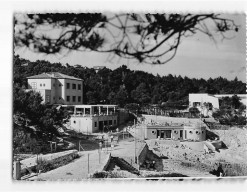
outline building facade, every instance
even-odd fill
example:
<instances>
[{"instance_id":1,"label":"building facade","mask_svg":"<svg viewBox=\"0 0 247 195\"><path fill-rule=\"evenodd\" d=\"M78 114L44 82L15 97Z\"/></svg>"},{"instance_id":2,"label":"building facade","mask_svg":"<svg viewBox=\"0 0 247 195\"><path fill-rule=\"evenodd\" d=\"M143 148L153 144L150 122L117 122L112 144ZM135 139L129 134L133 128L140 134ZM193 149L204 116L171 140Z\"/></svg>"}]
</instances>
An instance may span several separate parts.
<instances>
[{"instance_id":1,"label":"building facade","mask_svg":"<svg viewBox=\"0 0 247 195\"><path fill-rule=\"evenodd\" d=\"M206 128L199 125L182 125L178 126L172 125L168 126L158 125L147 125L145 129L145 139L156 139L173 140L200 141L205 141L206 139Z\"/></svg>"},{"instance_id":2,"label":"building facade","mask_svg":"<svg viewBox=\"0 0 247 195\"><path fill-rule=\"evenodd\" d=\"M71 115L70 121L70 125L72 129L78 132L83 133L92 134L90 133L109 131L111 127L116 127L118 124L118 114L116 111L116 105L78 105L74 106L74 114Z\"/></svg>"},{"instance_id":3,"label":"building facade","mask_svg":"<svg viewBox=\"0 0 247 195\"><path fill-rule=\"evenodd\" d=\"M201 105L202 107L204 103L208 103L208 102L212 104L213 108L219 109L219 99L213 95L210 95L205 93L202 94L189 94L189 107L199 107L200 109Z\"/></svg>"},{"instance_id":4,"label":"building facade","mask_svg":"<svg viewBox=\"0 0 247 195\"><path fill-rule=\"evenodd\" d=\"M47 73L43 73L38 75L27 77L28 81L28 90L33 90L40 93L43 99L43 103L54 104L75 105L81 105L83 102L83 80L81 79L66 75L56 72L51 72Z\"/></svg>"}]
</instances>

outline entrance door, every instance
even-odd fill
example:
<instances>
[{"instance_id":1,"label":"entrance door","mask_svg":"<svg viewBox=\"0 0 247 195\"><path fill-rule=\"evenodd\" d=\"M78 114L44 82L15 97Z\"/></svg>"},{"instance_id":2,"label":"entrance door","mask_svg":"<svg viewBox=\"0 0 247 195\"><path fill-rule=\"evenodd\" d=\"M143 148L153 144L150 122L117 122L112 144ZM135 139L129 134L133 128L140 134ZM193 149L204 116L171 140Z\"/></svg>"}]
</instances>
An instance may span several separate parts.
<instances>
[{"instance_id":1,"label":"entrance door","mask_svg":"<svg viewBox=\"0 0 247 195\"><path fill-rule=\"evenodd\" d=\"M161 131L160 136L160 138L164 138L164 131Z\"/></svg>"},{"instance_id":2,"label":"entrance door","mask_svg":"<svg viewBox=\"0 0 247 195\"><path fill-rule=\"evenodd\" d=\"M184 139L183 138L183 130L180 130L180 140Z\"/></svg>"},{"instance_id":3,"label":"entrance door","mask_svg":"<svg viewBox=\"0 0 247 195\"><path fill-rule=\"evenodd\" d=\"M102 131L103 131L103 121L99 121L99 130Z\"/></svg>"}]
</instances>

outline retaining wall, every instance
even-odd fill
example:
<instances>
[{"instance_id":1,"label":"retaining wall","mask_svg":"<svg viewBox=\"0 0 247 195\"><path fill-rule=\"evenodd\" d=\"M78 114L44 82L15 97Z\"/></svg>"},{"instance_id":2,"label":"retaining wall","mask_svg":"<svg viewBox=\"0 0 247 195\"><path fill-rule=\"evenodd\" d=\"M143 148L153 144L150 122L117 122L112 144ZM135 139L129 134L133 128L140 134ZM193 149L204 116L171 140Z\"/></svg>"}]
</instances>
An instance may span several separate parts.
<instances>
[{"instance_id":1,"label":"retaining wall","mask_svg":"<svg viewBox=\"0 0 247 195\"><path fill-rule=\"evenodd\" d=\"M74 159L77 154L78 156L78 151L76 150L70 150L62 152L54 153L43 155L38 155L38 160L39 159L41 159L45 161L51 162L56 161L56 162L65 160L66 159L70 158L70 160L72 160ZM20 160L21 166L21 174L23 174L28 170L26 169L32 170L36 168L37 164L37 156L35 157L34 157L22 160L21 162Z\"/></svg>"}]
</instances>

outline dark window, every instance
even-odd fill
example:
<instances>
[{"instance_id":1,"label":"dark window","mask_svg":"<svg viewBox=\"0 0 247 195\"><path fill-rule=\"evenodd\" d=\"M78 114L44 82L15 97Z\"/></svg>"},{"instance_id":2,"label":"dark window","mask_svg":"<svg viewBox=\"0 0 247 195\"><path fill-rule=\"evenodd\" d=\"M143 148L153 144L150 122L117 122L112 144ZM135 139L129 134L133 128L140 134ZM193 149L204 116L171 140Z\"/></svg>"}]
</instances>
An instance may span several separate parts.
<instances>
[{"instance_id":1,"label":"dark window","mask_svg":"<svg viewBox=\"0 0 247 195\"><path fill-rule=\"evenodd\" d=\"M45 84L42 85L45 86Z\"/></svg>"},{"instance_id":2,"label":"dark window","mask_svg":"<svg viewBox=\"0 0 247 195\"><path fill-rule=\"evenodd\" d=\"M55 87L55 84L52 85Z\"/></svg>"},{"instance_id":3,"label":"dark window","mask_svg":"<svg viewBox=\"0 0 247 195\"><path fill-rule=\"evenodd\" d=\"M78 90L81 90L81 84L78 84Z\"/></svg>"},{"instance_id":4,"label":"dark window","mask_svg":"<svg viewBox=\"0 0 247 195\"><path fill-rule=\"evenodd\" d=\"M78 96L78 102L81 102L81 96Z\"/></svg>"},{"instance_id":5,"label":"dark window","mask_svg":"<svg viewBox=\"0 0 247 195\"><path fill-rule=\"evenodd\" d=\"M116 120L114 120L114 124L116 124Z\"/></svg>"},{"instance_id":6,"label":"dark window","mask_svg":"<svg viewBox=\"0 0 247 195\"><path fill-rule=\"evenodd\" d=\"M77 101L76 100L76 96L73 96L73 102Z\"/></svg>"},{"instance_id":7,"label":"dark window","mask_svg":"<svg viewBox=\"0 0 247 195\"><path fill-rule=\"evenodd\" d=\"M97 127L97 122L95 122L95 127Z\"/></svg>"},{"instance_id":8,"label":"dark window","mask_svg":"<svg viewBox=\"0 0 247 195\"><path fill-rule=\"evenodd\" d=\"M72 84L72 89L76 89L76 84Z\"/></svg>"},{"instance_id":9,"label":"dark window","mask_svg":"<svg viewBox=\"0 0 247 195\"><path fill-rule=\"evenodd\" d=\"M40 87L42 87L42 84L40 84Z\"/></svg>"},{"instance_id":10,"label":"dark window","mask_svg":"<svg viewBox=\"0 0 247 195\"><path fill-rule=\"evenodd\" d=\"M76 123L76 121L73 122Z\"/></svg>"},{"instance_id":11,"label":"dark window","mask_svg":"<svg viewBox=\"0 0 247 195\"><path fill-rule=\"evenodd\" d=\"M70 89L70 83L67 83L67 89Z\"/></svg>"},{"instance_id":12,"label":"dark window","mask_svg":"<svg viewBox=\"0 0 247 195\"><path fill-rule=\"evenodd\" d=\"M104 125L106 126L107 125L107 121L104 121Z\"/></svg>"},{"instance_id":13,"label":"dark window","mask_svg":"<svg viewBox=\"0 0 247 195\"><path fill-rule=\"evenodd\" d=\"M109 120L109 125L112 125L112 120Z\"/></svg>"},{"instance_id":14,"label":"dark window","mask_svg":"<svg viewBox=\"0 0 247 195\"><path fill-rule=\"evenodd\" d=\"M70 96L67 96L67 102L70 102Z\"/></svg>"}]
</instances>

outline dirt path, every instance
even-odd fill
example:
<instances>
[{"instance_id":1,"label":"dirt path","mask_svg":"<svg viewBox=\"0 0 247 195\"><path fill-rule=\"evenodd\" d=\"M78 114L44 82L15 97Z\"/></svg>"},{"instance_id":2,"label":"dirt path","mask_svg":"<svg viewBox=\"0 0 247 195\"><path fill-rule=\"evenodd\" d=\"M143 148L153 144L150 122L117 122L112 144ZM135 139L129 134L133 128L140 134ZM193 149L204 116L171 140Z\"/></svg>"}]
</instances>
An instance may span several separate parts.
<instances>
[{"instance_id":1,"label":"dirt path","mask_svg":"<svg viewBox=\"0 0 247 195\"><path fill-rule=\"evenodd\" d=\"M38 176L37 177L32 179L33 180L45 180L43 181L50 180L54 180L52 181L61 180L78 180L87 179L88 177L88 153L89 155L89 172L90 174L101 167L102 167L102 163L106 160L107 156L107 154L103 152L101 154L101 163L99 163L99 155L98 150L93 150L95 151L85 152L81 152L79 153L80 157L81 158L77 159L70 163L66 165L53 170L46 173L42 173Z\"/></svg>"}]
</instances>

